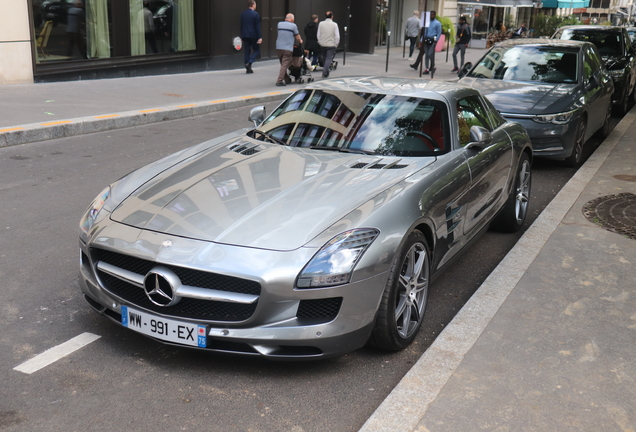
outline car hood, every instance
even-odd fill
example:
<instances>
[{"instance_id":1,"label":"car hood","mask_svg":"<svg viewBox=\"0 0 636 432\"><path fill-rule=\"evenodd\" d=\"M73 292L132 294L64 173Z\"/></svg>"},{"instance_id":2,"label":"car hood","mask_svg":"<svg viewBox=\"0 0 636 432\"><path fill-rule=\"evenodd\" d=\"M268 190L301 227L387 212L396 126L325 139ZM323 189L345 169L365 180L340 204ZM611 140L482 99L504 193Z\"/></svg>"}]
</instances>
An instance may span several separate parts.
<instances>
[{"instance_id":1,"label":"car hood","mask_svg":"<svg viewBox=\"0 0 636 432\"><path fill-rule=\"evenodd\" d=\"M202 152L171 167L136 190L111 213L112 220L139 228L173 235L226 244L276 250L291 250L299 248L346 215L379 193L433 162L436 158L404 158L371 156L289 147L264 143L243 137Z\"/></svg>"},{"instance_id":2,"label":"car hood","mask_svg":"<svg viewBox=\"0 0 636 432\"><path fill-rule=\"evenodd\" d=\"M492 103L501 113L530 114L554 113L568 110L576 98L576 84L559 84L531 83L473 78L461 78L460 83L477 89L492 102Z\"/></svg>"}]
</instances>

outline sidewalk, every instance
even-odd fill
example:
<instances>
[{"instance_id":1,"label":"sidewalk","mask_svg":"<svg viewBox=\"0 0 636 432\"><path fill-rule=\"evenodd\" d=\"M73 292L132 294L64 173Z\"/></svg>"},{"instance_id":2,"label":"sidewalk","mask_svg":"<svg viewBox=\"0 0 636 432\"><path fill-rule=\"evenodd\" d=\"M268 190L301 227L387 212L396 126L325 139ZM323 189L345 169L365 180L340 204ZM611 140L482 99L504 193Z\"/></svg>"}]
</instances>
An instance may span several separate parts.
<instances>
[{"instance_id":1,"label":"sidewalk","mask_svg":"<svg viewBox=\"0 0 636 432\"><path fill-rule=\"evenodd\" d=\"M4 86L0 86L0 147L97 132L204 114L220 110L280 100L299 87L296 83L285 87L276 87L275 83L279 68L277 59L254 63L254 74L245 74L245 69L158 76ZM348 53L345 60L342 53L337 54L338 68L330 73L330 78L355 75L370 76L392 76L408 78L419 78L419 72L410 68L408 59L402 57L402 47L395 47L390 50L387 73L386 47L378 49L374 55L354 54ZM457 79L457 74L450 72L453 66L451 54L446 63L446 51L436 54L437 72L434 79ZM485 50L468 48L465 61L476 61L482 56ZM311 76L317 80L321 79L321 71L314 71ZM421 79L431 79L427 74Z\"/></svg>"},{"instance_id":2,"label":"sidewalk","mask_svg":"<svg viewBox=\"0 0 636 432\"><path fill-rule=\"evenodd\" d=\"M636 194L636 150L633 139L636 134L636 113L636 108L627 114L611 134L548 206L505 258L362 428L362 432L441 431L636 431L636 295L634 266L636 262L636 195L631 195L631 201L613 207L614 214L625 222L624 230L631 238L604 229L586 219L581 209L592 199L622 193ZM600 219L606 219L601 208Z\"/></svg>"}]
</instances>

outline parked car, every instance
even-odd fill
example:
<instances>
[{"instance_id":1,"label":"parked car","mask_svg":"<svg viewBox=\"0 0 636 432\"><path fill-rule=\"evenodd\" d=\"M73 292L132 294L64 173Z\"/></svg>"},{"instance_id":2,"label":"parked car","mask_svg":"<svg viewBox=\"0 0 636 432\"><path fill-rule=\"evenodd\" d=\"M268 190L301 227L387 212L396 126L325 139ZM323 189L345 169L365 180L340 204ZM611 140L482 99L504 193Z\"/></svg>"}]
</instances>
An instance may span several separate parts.
<instances>
[{"instance_id":1,"label":"parked car","mask_svg":"<svg viewBox=\"0 0 636 432\"><path fill-rule=\"evenodd\" d=\"M349 352L367 344L387 350L402 350L413 341L424 319L430 281L489 225L511 233L523 225L530 200L532 147L524 128L505 120L477 90L451 83L372 77L325 80L296 91L267 117L263 106L252 110L250 117L258 127L223 136L182 151L132 172L104 189L90 205L80 223L80 286L89 304L100 313L130 329L168 344L277 359L323 358Z\"/></svg>"},{"instance_id":2,"label":"parked car","mask_svg":"<svg viewBox=\"0 0 636 432\"><path fill-rule=\"evenodd\" d=\"M558 29L553 36L553 39L576 40L594 43L600 52L603 62L613 78L615 91L612 99L618 114L623 115L627 113L630 104L634 99L636 91L636 52L632 46L627 30L623 27L590 25L584 26L567 26Z\"/></svg>"},{"instance_id":3,"label":"parked car","mask_svg":"<svg viewBox=\"0 0 636 432\"><path fill-rule=\"evenodd\" d=\"M636 43L636 27L626 27L632 46L634 46Z\"/></svg>"},{"instance_id":4,"label":"parked car","mask_svg":"<svg viewBox=\"0 0 636 432\"><path fill-rule=\"evenodd\" d=\"M567 165L578 166L581 162L584 144L595 132L604 137L609 133L613 88L612 79L601 62L597 48L592 43L561 40L531 39L514 39L499 43L488 51L474 66L468 62L460 73L461 79L458 83L476 88L492 102L505 118L519 123L525 127L532 141L534 154L538 156L565 161Z\"/></svg>"},{"instance_id":5,"label":"parked car","mask_svg":"<svg viewBox=\"0 0 636 432\"><path fill-rule=\"evenodd\" d=\"M68 10L73 7L76 0L44 0L42 3L40 12L42 21L53 21L53 25L63 24L67 24L67 20Z\"/></svg>"}]
</instances>

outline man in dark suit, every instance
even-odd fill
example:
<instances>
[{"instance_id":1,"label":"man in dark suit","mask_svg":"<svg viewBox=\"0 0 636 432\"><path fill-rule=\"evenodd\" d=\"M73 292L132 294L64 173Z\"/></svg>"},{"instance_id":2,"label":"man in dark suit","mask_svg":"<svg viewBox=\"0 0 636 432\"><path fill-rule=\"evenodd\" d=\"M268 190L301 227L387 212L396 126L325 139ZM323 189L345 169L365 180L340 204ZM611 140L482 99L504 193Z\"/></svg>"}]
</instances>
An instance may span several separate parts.
<instances>
[{"instance_id":1,"label":"man in dark suit","mask_svg":"<svg viewBox=\"0 0 636 432\"><path fill-rule=\"evenodd\" d=\"M259 55L260 53L260 45L262 42L260 17L256 10L256 2L253 0L247 0L247 8L241 15L241 37L243 41L244 58L246 73L253 73L252 64Z\"/></svg>"}]
</instances>

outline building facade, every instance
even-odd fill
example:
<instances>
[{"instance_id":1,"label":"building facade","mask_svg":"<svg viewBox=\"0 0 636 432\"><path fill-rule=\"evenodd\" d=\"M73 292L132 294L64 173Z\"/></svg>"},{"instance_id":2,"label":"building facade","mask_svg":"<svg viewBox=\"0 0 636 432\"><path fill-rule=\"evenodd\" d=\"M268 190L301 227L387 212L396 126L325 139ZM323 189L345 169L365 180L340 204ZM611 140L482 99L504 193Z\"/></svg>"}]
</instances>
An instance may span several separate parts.
<instances>
[{"instance_id":1,"label":"building facade","mask_svg":"<svg viewBox=\"0 0 636 432\"><path fill-rule=\"evenodd\" d=\"M0 18L0 84L5 84L122 77L240 68L243 63L243 54L235 42L240 33L240 15L247 5L247 0L14 0L2 2ZM302 33L312 14L317 14L322 20L327 9L333 11L342 36L341 49L347 42L347 49L352 52L373 53L376 0L259 0L256 6L261 18L263 38L261 59L275 58L276 26L290 12L295 14L298 27Z\"/></svg>"}]
</instances>

